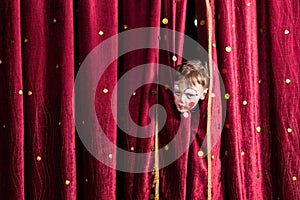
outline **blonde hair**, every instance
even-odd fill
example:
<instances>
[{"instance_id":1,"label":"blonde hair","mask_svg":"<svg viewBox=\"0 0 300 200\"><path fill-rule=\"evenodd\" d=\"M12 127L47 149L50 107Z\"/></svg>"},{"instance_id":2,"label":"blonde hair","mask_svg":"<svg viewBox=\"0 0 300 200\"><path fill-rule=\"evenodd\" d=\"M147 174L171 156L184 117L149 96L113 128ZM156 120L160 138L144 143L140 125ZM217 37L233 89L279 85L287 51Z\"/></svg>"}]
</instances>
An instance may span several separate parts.
<instances>
[{"instance_id":1,"label":"blonde hair","mask_svg":"<svg viewBox=\"0 0 300 200\"><path fill-rule=\"evenodd\" d=\"M176 67L177 72L175 76L175 81L177 81L181 79L185 79L191 84L195 86L197 83L202 85L204 88L208 88L209 86L209 71L206 63L205 62L204 66L200 60L192 60L185 62L180 65Z\"/></svg>"}]
</instances>

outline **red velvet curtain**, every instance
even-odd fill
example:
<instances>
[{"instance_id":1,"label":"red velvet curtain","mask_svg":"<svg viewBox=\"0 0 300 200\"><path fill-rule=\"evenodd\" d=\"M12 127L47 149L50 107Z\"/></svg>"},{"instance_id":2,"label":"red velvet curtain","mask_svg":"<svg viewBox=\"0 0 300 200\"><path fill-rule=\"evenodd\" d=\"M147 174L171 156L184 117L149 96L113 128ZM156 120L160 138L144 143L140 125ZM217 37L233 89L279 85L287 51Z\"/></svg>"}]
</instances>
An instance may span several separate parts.
<instances>
[{"instance_id":1,"label":"red velvet curtain","mask_svg":"<svg viewBox=\"0 0 300 200\"><path fill-rule=\"evenodd\" d=\"M151 199L155 193L153 186L154 177L153 173L130 173L115 170L100 162L89 153L76 133L73 108L73 90L75 78L85 57L97 46L113 35L141 27L157 27L170 29L191 35L192 29L196 31L195 37L204 48L208 48L208 18L205 1L170 0L140 1L129 0L111 1L90 0L86 1L56 0L41 1L35 0L0 0L0 196L4 199ZM300 122L299 105L299 56L300 4L298 0L227 1L217 0L211 2L213 17L213 59L217 63L225 85L227 106L227 114L221 140L212 148L212 199L300 199L299 169L300 161L299 126ZM153 79L160 74L155 63L161 63L173 67L183 61L180 56L174 58L172 53L152 48L133 51L121 56L110 65L101 78L96 91L95 106L98 119L110 141L127 151L136 153L153 151L154 137L146 138L135 138L118 129L111 113L110 102L113 89L119 78L135 67L143 64L150 63L146 79ZM159 191L160 199L207 199L208 170L206 158L198 157L205 133L206 116L201 116L199 130L193 123L198 116L191 115L185 125L186 131L196 135L195 139L188 150L175 162L159 171L160 186ZM159 134L159 148L166 148L166 144L172 139L179 125L178 120L179 115L172 102L172 94L168 87L149 84L135 90L130 101L130 111L133 121L140 125L147 125L150 106L158 102L164 106L169 116L165 125ZM181 38L168 38L162 32L158 32L157 47L165 41L172 40L169 44L180 52L184 50L184 42ZM107 49L108 55L118 55L118 45L123 45L121 41ZM207 99L200 104L201 113L206 113ZM87 75L92 81L97 79L91 70ZM88 124L87 119L78 119L83 126ZM196 17L198 26L190 27ZM110 152L109 157L117 157L116 152ZM132 132L137 131L136 127L130 127ZM121 91L116 98L122 99ZM132 80L138 80L142 77L133 77ZM129 163L133 168L136 163ZM126 120L120 116L119 120Z\"/></svg>"}]
</instances>

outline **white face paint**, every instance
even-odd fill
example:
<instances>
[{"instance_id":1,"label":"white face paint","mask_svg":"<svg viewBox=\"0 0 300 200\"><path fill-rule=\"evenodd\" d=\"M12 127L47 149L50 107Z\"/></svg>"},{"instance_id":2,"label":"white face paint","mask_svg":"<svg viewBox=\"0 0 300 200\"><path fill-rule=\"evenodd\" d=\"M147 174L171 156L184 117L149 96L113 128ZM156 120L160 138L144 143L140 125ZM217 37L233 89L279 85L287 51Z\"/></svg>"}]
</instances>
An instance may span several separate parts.
<instances>
[{"instance_id":1,"label":"white face paint","mask_svg":"<svg viewBox=\"0 0 300 200\"><path fill-rule=\"evenodd\" d=\"M186 80L182 79L178 81L175 81L174 88L174 101L179 112L185 112L190 110L194 108L197 104L200 99L204 99L207 91L207 89L204 89L202 85L200 84L196 84L196 86L189 84Z\"/></svg>"}]
</instances>

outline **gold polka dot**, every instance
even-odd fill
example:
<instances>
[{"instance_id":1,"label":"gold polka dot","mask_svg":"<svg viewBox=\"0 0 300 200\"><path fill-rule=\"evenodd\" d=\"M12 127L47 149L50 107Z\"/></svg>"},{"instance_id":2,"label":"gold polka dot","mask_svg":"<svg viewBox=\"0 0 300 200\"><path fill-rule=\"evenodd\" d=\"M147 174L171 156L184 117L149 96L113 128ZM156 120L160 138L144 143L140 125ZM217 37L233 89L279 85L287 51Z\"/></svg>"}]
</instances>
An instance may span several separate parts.
<instances>
[{"instance_id":1,"label":"gold polka dot","mask_svg":"<svg viewBox=\"0 0 300 200\"><path fill-rule=\"evenodd\" d=\"M211 159L214 160L215 158L214 154L213 156L212 154Z\"/></svg>"},{"instance_id":2,"label":"gold polka dot","mask_svg":"<svg viewBox=\"0 0 300 200\"><path fill-rule=\"evenodd\" d=\"M292 81L289 79L287 79L285 80L286 84L288 84Z\"/></svg>"},{"instance_id":3,"label":"gold polka dot","mask_svg":"<svg viewBox=\"0 0 300 200\"><path fill-rule=\"evenodd\" d=\"M259 80L258 83L261 84L262 82L262 80Z\"/></svg>"},{"instance_id":4,"label":"gold polka dot","mask_svg":"<svg viewBox=\"0 0 300 200\"><path fill-rule=\"evenodd\" d=\"M129 149L132 151L136 150L135 149L133 146Z\"/></svg>"},{"instance_id":5,"label":"gold polka dot","mask_svg":"<svg viewBox=\"0 0 300 200\"><path fill-rule=\"evenodd\" d=\"M164 88L166 90L170 89L169 88L169 85L165 85Z\"/></svg>"},{"instance_id":6,"label":"gold polka dot","mask_svg":"<svg viewBox=\"0 0 300 200\"><path fill-rule=\"evenodd\" d=\"M257 132L261 132L261 127L259 126L255 128L257 129L256 130Z\"/></svg>"},{"instance_id":7,"label":"gold polka dot","mask_svg":"<svg viewBox=\"0 0 300 200\"><path fill-rule=\"evenodd\" d=\"M228 93L226 93L224 97L226 98L224 99L228 99L226 100L230 99L230 94Z\"/></svg>"},{"instance_id":8,"label":"gold polka dot","mask_svg":"<svg viewBox=\"0 0 300 200\"><path fill-rule=\"evenodd\" d=\"M257 173L257 178L260 178L260 173Z\"/></svg>"},{"instance_id":9,"label":"gold polka dot","mask_svg":"<svg viewBox=\"0 0 300 200\"><path fill-rule=\"evenodd\" d=\"M36 160L37 158L37 161L41 161L42 157L41 159L41 156L37 156Z\"/></svg>"},{"instance_id":10,"label":"gold polka dot","mask_svg":"<svg viewBox=\"0 0 300 200\"><path fill-rule=\"evenodd\" d=\"M168 19L167 18L163 18L162 23L164 24L168 24Z\"/></svg>"},{"instance_id":11,"label":"gold polka dot","mask_svg":"<svg viewBox=\"0 0 300 200\"><path fill-rule=\"evenodd\" d=\"M135 96L136 94L136 92L132 92L134 93L131 95Z\"/></svg>"},{"instance_id":12,"label":"gold polka dot","mask_svg":"<svg viewBox=\"0 0 300 200\"><path fill-rule=\"evenodd\" d=\"M31 96L32 95L32 91L28 91L28 95Z\"/></svg>"},{"instance_id":13,"label":"gold polka dot","mask_svg":"<svg viewBox=\"0 0 300 200\"><path fill-rule=\"evenodd\" d=\"M155 146L153 145L150 147L152 152L153 151L155 150Z\"/></svg>"},{"instance_id":14,"label":"gold polka dot","mask_svg":"<svg viewBox=\"0 0 300 200\"><path fill-rule=\"evenodd\" d=\"M2 60L0 58L0 64L2 64Z\"/></svg>"},{"instance_id":15,"label":"gold polka dot","mask_svg":"<svg viewBox=\"0 0 300 200\"><path fill-rule=\"evenodd\" d=\"M228 152L229 151L225 150L225 156L228 156Z\"/></svg>"},{"instance_id":16,"label":"gold polka dot","mask_svg":"<svg viewBox=\"0 0 300 200\"><path fill-rule=\"evenodd\" d=\"M69 185L70 183L69 179L68 181L67 179L65 182L66 185Z\"/></svg>"},{"instance_id":17,"label":"gold polka dot","mask_svg":"<svg viewBox=\"0 0 300 200\"><path fill-rule=\"evenodd\" d=\"M154 199L154 194L150 194L150 199Z\"/></svg>"},{"instance_id":18,"label":"gold polka dot","mask_svg":"<svg viewBox=\"0 0 300 200\"><path fill-rule=\"evenodd\" d=\"M175 63L177 61L177 57L174 55L172 58L172 59Z\"/></svg>"},{"instance_id":19,"label":"gold polka dot","mask_svg":"<svg viewBox=\"0 0 300 200\"><path fill-rule=\"evenodd\" d=\"M247 101L245 99L243 102L243 105L247 105Z\"/></svg>"},{"instance_id":20,"label":"gold polka dot","mask_svg":"<svg viewBox=\"0 0 300 200\"><path fill-rule=\"evenodd\" d=\"M7 126L5 125L1 126L4 128Z\"/></svg>"},{"instance_id":21,"label":"gold polka dot","mask_svg":"<svg viewBox=\"0 0 300 200\"><path fill-rule=\"evenodd\" d=\"M58 122L59 127L61 124L61 122Z\"/></svg>"},{"instance_id":22,"label":"gold polka dot","mask_svg":"<svg viewBox=\"0 0 300 200\"><path fill-rule=\"evenodd\" d=\"M19 95L22 95L24 93L22 92L24 91L20 90L18 91Z\"/></svg>"},{"instance_id":23,"label":"gold polka dot","mask_svg":"<svg viewBox=\"0 0 300 200\"><path fill-rule=\"evenodd\" d=\"M167 145L163 148L167 151L169 150L169 146Z\"/></svg>"},{"instance_id":24,"label":"gold polka dot","mask_svg":"<svg viewBox=\"0 0 300 200\"><path fill-rule=\"evenodd\" d=\"M266 29L264 28L260 28L260 32L263 33L267 32L266 31Z\"/></svg>"},{"instance_id":25,"label":"gold polka dot","mask_svg":"<svg viewBox=\"0 0 300 200\"><path fill-rule=\"evenodd\" d=\"M157 90L153 89L151 90L151 94L157 94Z\"/></svg>"},{"instance_id":26,"label":"gold polka dot","mask_svg":"<svg viewBox=\"0 0 300 200\"><path fill-rule=\"evenodd\" d=\"M85 182L88 182L88 178L87 179L86 177Z\"/></svg>"},{"instance_id":27,"label":"gold polka dot","mask_svg":"<svg viewBox=\"0 0 300 200\"><path fill-rule=\"evenodd\" d=\"M113 156L114 155L110 154L108 156L111 160Z\"/></svg>"},{"instance_id":28,"label":"gold polka dot","mask_svg":"<svg viewBox=\"0 0 300 200\"><path fill-rule=\"evenodd\" d=\"M230 128L230 124L228 122L227 124L226 122L225 127L229 129Z\"/></svg>"},{"instance_id":29,"label":"gold polka dot","mask_svg":"<svg viewBox=\"0 0 300 200\"><path fill-rule=\"evenodd\" d=\"M56 23L57 22L56 18L53 18L53 23Z\"/></svg>"},{"instance_id":30,"label":"gold polka dot","mask_svg":"<svg viewBox=\"0 0 300 200\"><path fill-rule=\"evenodd\" d=\"M125 23L124 26L125 31L128 27Z\"/></svg>"},{"instance_id":31,"label":"gold polka dot","mask_svg":"<svg viewBox=\"0 0 300 200\"><path fill-rule=\"evenodd\" d=\"M103 93L108 93L108 89L106 88L104 88L103 91Z\"/></svg>"},{"instance_id":32,"label":"gold polka dot","mask_svg":"<svg viewBox=\"0 0 300 200\"><path fill-rule=\"evenodd\" d=\"M184 112L183 115L184 118L188 118L189 115L188 112Z\"/></svg>"},{"instance_id":33,"label":"gold polka dot","mask_svg":"<svg viewBox=\"0 0 300 200\"><path fill-rule=\"evenodd\" d=\"M227 46L225 49L225 51L229 53L230 51L231 53L231 49L232 50L230 46Z\"/></svg>"},{"instance_id":34,"label":"gold polka dot","mask_svg":"<svg viewBox=\"0 0 300 200\"><path fill-rule=\"evenodd\" d=\"M202 26L205 25L205 20L202 20L198 23Z\"/></svg>"},{"instance_id":35,"label":"gold polka dot","mask_svg":"<svg viewBox=\"0 0 300 200\"><path fill-rule=\"evenodd\" d=\"M292 129L291 128L287 128L287 132L290 133L292 133Z\"/></svg>"},{"instance_id":36,"label":"gold polka dot","mask_svg":"<svg viewBox=\"0 0 300 200\"><path fill-rule=\"evenodd\" d=\"M286 35L290 33L288 29L287 28L284 32L285 35L286 33Z\"/></svg>"},{"instance_id":37,"label":"gold polka dot","mask_svg":"<svg viewBox=\"0 0 300 200\"><path fill-rule=\"evenodd\" d=\"M200 150L199 152L198 150L198 156L201 157L204 155L204 152Z\"/></svg>"},{"instance_id":38,"label":"gold polka dot","mask_svg":"<svg viewBox=\"0 0 300 200\"><path fill-rule=\"evenodd\" d=\"M26 39L25 37L24 42L27 43L28 41L27 37Z\"/></svg>"},{"instance_id":39,"label":"gold polka dot","mask_svg":"<svg viewBox=\"0 0 300 200\"><path fill-rule=\"evenodd\" d=\"M212 43L212 46L215 47L216 47L216 43Z\"/></svg>"},{"instance_id":40,"label":"gold polka dot","mask_svg":"<svg viewBox=\"0 0 300 200\"><path fill-rule=\"evenodd\" d=\"M10 43L13 44L16 42L14 40L10 40Z\"/></svg>"},{"instance_id":41,"label":"gold polka dot","mask_svg":"<svg viewBox=\"0 0 300 200\"><path fill-rule=\"evenodd\" d=\"M249 2L248 1L247 6L251 6L251 2Z\"/></svg>"},{"instance_id":42,"label":"gold polka dot","mask_svg":"<svg viewBox=\"0 0 300 200\"><path fill-rule=\"evenodd\" d=\"M242 151L241 154L241 156L244 156L245 154L246 153Z\"/></svg>"},{"instance_id":43,"label":"gold polka dot","mask_svg":"<svg viewBox=\"0 0 300 200\"><path fill-rule=\"evenodd\" d=\"M83 119L82 122L83 126L85 123L85 121Z\"/></svg>"},{"instance_id":44,"label":"gold polka dot","mask_svg":"<svg viewBox=\"0 0 300 200\"><path fill-rule=\"evenodd\" d=\"M297 181L297 177L293 176L292 179L293 181Z\"/></svg>"},{"instance_id":45,"label":"gold polka dot","mask_svg":"<svg viewBox=\"0 0 300 200\"><path fill-rule=\"evenodd\" d=\"M232 28L235 28L235 24L232 24Z\"/></svg>"},{"instance_id":46,"label":"gold polka dot","mask_svg":"<svg viewBox=\"0 0 300 200\"><path fill-rule=\"evenodd\" d=\"M98 34L102 36L104 33L101 29L98 33Z\"/></svg>"},{"instance_id":47,"label":"gold polka dot","mask_svg":"<svg viewBox=\"0 0 300 200\"><path fill-rule=\"evenodd\" d=\"M59 67L58 63L55 67L56 67L57 70Z\"/></svg>"}]
</instances>

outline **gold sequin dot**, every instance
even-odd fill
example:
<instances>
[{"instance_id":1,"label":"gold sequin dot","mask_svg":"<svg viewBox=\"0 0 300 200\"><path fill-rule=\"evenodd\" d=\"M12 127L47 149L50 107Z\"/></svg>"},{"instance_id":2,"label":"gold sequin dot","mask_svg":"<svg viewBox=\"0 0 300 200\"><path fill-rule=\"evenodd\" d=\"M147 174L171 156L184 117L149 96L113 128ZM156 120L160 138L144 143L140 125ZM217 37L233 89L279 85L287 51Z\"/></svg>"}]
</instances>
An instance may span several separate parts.
<instances>
[{"instance_id":1,"label":"gold sequin dot","mask_svg":"<svg viewBox=\"0 0 300 200\"><path fill-rule=\"evenodd\" d=\"M154 151L155 150L155 146L153 144L151 147L151 151Z\"/></svg>"},{"instance_id":2,"label":"gold sequin dot","mask_svg":"<svg viewBox=\"0 0 300 200\"><path fill-rule=\"evenodd\" d=\"M215 98L216 94L215 96L215 93L211 93L211 97L214 98Z\"/></svg>"},{"instance_id":3,"label":"gold sequin dot","mask_svg":"<svg viewBox=\"0 0 300 200\"><path fill-rule=\"evenodd\" d=\"M259 80L258 83L261 84L262 82L262 80Z\"/></svg>"},{"instance_id":4,"label":"gold sequin dot","mask_svg":"<svg viewBox=\"0 0 300 200\"><path fill-rule=\"evenodd\" d=\"M101 29L98 33L99 35L103 35L104 33Z\"/></svg>"},{"instance_id":5,"label":"gold sequin dot","mask_svg":"<svg viewBox=\"0 0 300 200\"><path fill-rule=\"evenodd\" d=\"M53 18L53 23L56 23L57 22L56 18Z\"/></svg>"},{"instance_id":6,"label":"gold sequin dot","mask_svg":"<svg viewBox=\"0 0 300 200\"><path fill-rule=\"evenodd\" d=\"M215 158L214 154L213 156L212 154L211 159L214 160Z\"/></svg>"},{"instance_id":7,"label":"gold sequin dot","mask_svg":"<svg viewBox=\"0 0 300 200\"><path fill-rule=\"evenodd\" d=\"M266 31L266 29L264 28L260 28L260 32L263 33L267 32Z\"/></svg>"},{"instance_id":8,"label":"gold sequin dot","mask_svg":"<svg viewBox=\"0 0 300 200\"><path fill-rule=\"evenodd\" d=\"M235 28L235 24L232 24L232 28Z\"/></svg>"},{"instance_id":9,"label":"gold sequin dot","mask_svg":"<svg viewBox=\"0 0 300 200\"><path fill-rule=\"evenodd\" d=\"M297 181L297 177L293 176L292 179L293 181Z\"/></svg>"},{"instance_id":10,"label":"gold sequin dot","mask_svg":"<svg viewBox=\"0 0 300 200\"><path fill-rule=\"evenodd\" d=\"M251 2L249 2L248 1L247 6L251 6Z\"/></svg>"},{"instance_id":11,"label":"gold sequin dot","mask_svg":"<svg viewBox=\"0 0 300 200\"><path fill-rule=\"evenodd\" d=\"M25 37L24 42L27 43L28 41L27 37L26 39Z\"/></svg>"},{"instance_id":12,"label":"gold sequin dot","mask_svg":"<svg viewBox=\"0 0 300 200\"><path fill-rule=\"evenodd\" d=\"M37 158L37 161L41 161L42 157L41 159L41 156L37 156L36 160Z\"/></svg>"},{"instance_id":13,"label":"gold sequin dot","mask_svg":"<svg viewBox=\"0 0 300 200\"><path fill-rule=\"evenodd\" d=\"M58 63L55 67L56 67L57 70L59 67Z\"/></svg>"},{"instance_id":14,"label":"gold sequin dot","mask_svg":"<svg viewBox=\"0 0 300 200\"><path fill-rule=\"evenodd\" d=\"M4 128L7 126L5 125L1 126Z\"/></svg>"},{"instance_id":15,"label":"gold sequin dot","mask_svg":"<svg viewBox=\"0 0 300 200\"><path fill-rule=\"evenodd\" d=\"M169 146L167 145L163 148L167 151L169 150Z\"/></svg>"},{"instance_id":16,"label":"gold sequin dot","mask_svg":"<svg viewBox=\"0 0 300 200\"><path fill-rule=\"evenodd\" d=\"M150 199L154 199L154 194L150 194Z\"/></svg>"},{"instance_id":17,"label":"gold sequin dot","mask_svg":"<svg viewBox=\"0 0 300 200\"><path fill-rule=\"evenodd\" d=\"M24 93L22 92L24 91L20 90L18 91L19 95L22 95Z\"/></svg>"},{"instance_id":18,"label":"gold sequin dot","mask_svg":"<svg viewBox=\"0 0 300 200\"><path fill-rule=\"evenodd\" d=\"M2 64L2 60L0 58L0 64Z\"/></svg>"},{"instance_id":19,"label":"gold sequin dot","mask_svg":"<svg viewBox=\"0 0 300 200\"><path fill-rule=\"evenodd\" d=\"M136 92L132 92L134 93L131 95L135 96L136 94Z\"/></svg>"},{"instance_id":20,"label":"gold sequin dot","mask_svg":"<svg viewBox=\"0 0 300 200\"><path fill-rule=\"evenodd\" d=\"M245 154L246 153L242 151L241 154L241 156L244 156Z\"/></svg>"},{"instance_id":21,"label":"gold sequin dot","mask_svg":"<svg viewBox=\"0 0 300 200\"><path fill-rule=\"evenodd\" d=\"M261 127L259 126L255 128L257 129L256 130L257 132L261 132Z\"/></svg>"},{"instance_id":22,"label":"gold sequin dot","mask_svg":"<svg viewBox=\"0 0 300 200\"><path fill-rule=\"evenodd\" d=\"M224 98L228 100L230 98L230 94L228 93L226 93L224 97L226 97Z\"/></svg>"},{"instance_id":23,"label":"gold sequin dot","mask_svg":"<svg viewBox=\"0 0 300 200\"><path fill-rule=\"evenodd\" d=\"M28 95L31 96L32 95L32 91L28 91Z\"/></svg>"},{"instance_id":24,"label":"gold sequin dot","mask_svg":"<svg viewBox=\"0 0 300 200\"><path fill-rule=\"evenodd\" d=\"M83 119L82 122L83 126L85 123L85 121Z\"/></svg>"},{"instance_id":25,"label":"gold sequin dot","mask_svg":"<svg viewBox=\"0 0 300 200\"><path fill-rule=\"evenodd\" d=\"M231 49L232 50L230 46L227 46L225 49L225 51L229 53L230 51L231 53Z\"/></svg>"},{"instance_id":26,"label":"gold sequin dot","mask_svg":"<svg viewBox=\"0 0 300 200\"><path fill-rule=\"evenodd\" d=\"M205 25L205 20L202 20L198 23L202 26Z\"/></svg>"},{"instance_id":27,"label":"gold sequin dot","mask_svg":"<svg viewBox=\"0 0 300 200\"><path fill-rule=\"evenodd\" d=\"M292 129L291 128L287 128L287 132L290 133L292 132Z\"/></svg>"},{"instance_id":28,"label":"gold sequin dot","mask_svg":"<svg viewBox=\"0 0 300 200\"><path fill-rule=\"evenodd\" d=\"M167 18L163 18L162 23L164 24L168 24L168 19Z\"/></svg>"},{"instance_id":29,"label":"gold sequin dot","mask_svg":"<svg viewBox=\"0 0 300 200\"><path fill-rule=\"evenodd\" d=\"M165 85L164 88L166 90L170 89L169 88L169 85Z\"/></svg>"},{"instance_id":30,"label":"gold sequin dot","mask_svg":"<svg viewBox=\"0 0 300 200\"><path fill-rule=\"evenodd\" d=\"M243 102L243 105L247 105L247 101L245 99Z\"/></svg>"},{"instance_id":31,"label":"gold sequin dot","mask_svg":"<svg viewBox=\"0 0 300 200\"><path fill-rule=\"evenodd\" d=\"M188 112L184 112L183 115L184 118L188 118L189 115Z\"/></svg>"},{"instance_id":32,"label":"gold sequin dot","mask_svg":"<svg viewBox=\"0 0 300 200\"><path fill-rule=\"evenodd\" d=\"M59 127L61 124L61 122L58 122Z\"/></svg>"},{"instance_id":33,"label":"gold sequin dot","mask_svg":"<svg viewBox=\"0 0 300 200\"><path fill-rule=\"evenodd\" d=\"M177 57L175 56L173 56L172 59L175 63L177 61Z\"/></svg>"},{"instance_id":34,"label":"gold sequin dot","mask_svg":"<svg viewBox=\"0 0 300 200\"><path fill-rule=\"evenodd\" d=\"M214 43L211 44L213 45L211 46L216 47L216 44Z\"/></svg>"},{"instance_id":35,"label":"gold sequin dot","mask_svg":"<svg viewBox=\"0 0 300 200\"><path fill-rule=\"evenodd\" d=\"M286 33L286 35L290 33L289 30L286 29L284 32L285 35Z\"/></svg>"},{"instance_id":36,"label":"gold sequin dot","mask_svg":"<svg viewBox=\"0 0 300 200\"><path fill-rule=\"evenodd\" d=\"M151 90L151 94L157 94L157 90L153 89Z\"/></svg>"},{"instance_id":37,"label":"gold sequin dot","mask_svg":"<svg viewBox=\"0 0 300 200\"><path fill-rule=\"evenodd\" d=\"M87 179L86 177L85 182L88 182L88 178Z\"/></svg>"},{"instance_id":38,"label":"gold sequin dot","mask_svg":"<svg viewBox=\"0 0 300 200\"><path fill-rule=\"evenodd\" d=\"M125 31L128 27L125 23L124 26Z\"/></svg>"},{"instance_id":39,"label":"gold sequin dot","mask_svg":"<svg viewBox=\"0 0 300 200\"><path fill-rule=\"evenodd\" d=\"M114 155L110 154L108 156L111 160L113 156Z\"/></svg>"},{"instance_id":40,"label":"gold sequin dot","mask_svg":"<svg viewBox=\"0 0 300 200\"><path fill-rule=\"evenodd\" d=\"M285 80L286 84L288 84L292 81L289 79L287 79Z\"/></svg>"},{"instance_id":41,"label":"gold sequin dot","mask_svg":"<svg viewBox=\"0 0 300 200\"><path fill-rule=\"evenodd\" d=\"M260 178L260 173L257 173L257 178Z\"/></svg>"},{"instance_id":42,"label":"gold sequin dot","mask_svg":"<svg viewBox=\"0 0 300 200\"><path fill-rule=\"evenodd\" d=\"M204 155L203 151L199 150L201 151L198 151L198 156L201 157Z\"/></svg>"},{"instance_id":43,"label":"gold sequin dot","mask_svg":"<svg viewBox=\"0 0 300 200\"><path fill-rule=\"evenodd\" d=\"M104 88L103 91L103 93L108 93L108 89Z\"/></svg>"},{"instance_id":44,"label":"gold sequin dot","mask_svg":"<svg viewBox=\"0 0 300 200\"><path fill-rule=\"evenodd\" d=\"M226 122L225 127L229 129L230 128L230 124L228 122L227 124Z\"/></svg>"},{"instance_id":45,"label":"gold sequin dot","mask_svg":"<svg viewBox=\"0 0 300 200\"><path fill-rule=\"evenodd\" d=\"M135 149L133 146L129 149L132 151L136 150Z\"/></svg>"},{"instance_id":46,"label":"gold sequin dot","mask_svg":"<svg viewBox=\"0 0 300 200\"><path fill-rule=\"evenodd\" d=\"M69 185L70 183L69 179L68 181L67 179L65 182L66 185Z\"/></svg>"},{"instance_id":47,"label":"gold sequin dot","mask_svg":"<svg viewBox=\"0 0 300 200\"><path fill-rule=\"evenodd\" d=\"M225 156L228 156L228 150L225 150Z\"/></svg>"}]
</instances>

